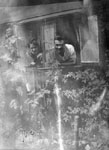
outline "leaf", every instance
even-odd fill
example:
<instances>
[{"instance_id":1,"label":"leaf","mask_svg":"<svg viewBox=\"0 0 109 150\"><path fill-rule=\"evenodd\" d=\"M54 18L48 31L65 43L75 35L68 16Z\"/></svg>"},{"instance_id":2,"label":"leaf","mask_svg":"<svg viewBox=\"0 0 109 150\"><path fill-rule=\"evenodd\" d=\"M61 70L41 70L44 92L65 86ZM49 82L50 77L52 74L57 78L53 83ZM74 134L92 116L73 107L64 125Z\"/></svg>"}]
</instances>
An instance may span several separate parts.
<instances>
[{"instance_id":1,"label":"leaf","mask_svg":"<svg viewBox=\"0 0 109 150\"><path fill-rule=\"evenodd\" d=\"M15 99L13 99L10 103L10 108L18 109L16 108L18 108L17 103Z\"/></svg>"},{"instance_id":2,"label":"leaf","mask_svg":"<svg viewBox=\"0 0 109 150\"><path fill-rule=\"evenodd\" d=\"M16 90L20 96L23 96L23 90L21 86L18 86L16 89Z\"/></svg>"},{"instance_id":3,"label":"leaf","mask_svg":"<svg viewBox=\"0 0 109 150\"><path fill-rule=\"evenodd\" d=\"M98 79L94 80L93 80L92 84L96 85L100 83L101 81Z\"/></svg>"},{"instance_id":4,"label":"leaf","mask_svg":"<svg viewBox=\"0 0 109 150\"><path fill-rule=\"evenodd\" d=\"M18 71L11 68L12 69L8 69L8 70L4 72L4 76L7 81L16 82L21 81L25 83L25 75L22 73Z\"/></svg>"},{"instance_id":5,"label":"leaf","mask_svg":"<svg viewBox=\"0 0 109 150\"><path fill-rule=\"evenodd\" d=\"M6 62L9 61L13 60L12 59L8 53L5 54L0 57L0 59L1 59Z\"/></svg>"},{"instance_id":6,"label":"leaf","mask_svg":"<svg viewBox=\"0 0 109 150\"><path fill-rule=\"evenodd\" d=\"M31 104L31 106L33 109L36 108L36 107L38 103L37 104L35 103L33 104Z\"/></svg>"},{"instance_id":7,"label":"leaf","mask_svg":"<svg viewBox=\"0 0 109 150\"><path fill-rule=\"evenodd\" d=\"M18 62L14 64L15 69L18 70L22 72L26 72L26 69L24 63L18 61Z\"/></svg>"}]
</instances>

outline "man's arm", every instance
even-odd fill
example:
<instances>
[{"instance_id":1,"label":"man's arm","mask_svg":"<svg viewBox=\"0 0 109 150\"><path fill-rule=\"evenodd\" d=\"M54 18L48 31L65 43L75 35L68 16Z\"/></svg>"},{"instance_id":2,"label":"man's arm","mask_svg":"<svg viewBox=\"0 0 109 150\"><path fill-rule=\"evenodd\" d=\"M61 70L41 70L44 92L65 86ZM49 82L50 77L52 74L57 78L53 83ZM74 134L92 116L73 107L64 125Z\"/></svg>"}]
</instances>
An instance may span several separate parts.
<instances>
[{"instance_id":1,"label":"man's arm","mask_svg":"<svg viewBox=\"0 0 109 150\"><path fill-rule=\"evenodd\" d=\"M56 58L60 63L65 62L65 58L60 55L58 51L55 51L55 56Z\"/></svg>"}]
</instances>

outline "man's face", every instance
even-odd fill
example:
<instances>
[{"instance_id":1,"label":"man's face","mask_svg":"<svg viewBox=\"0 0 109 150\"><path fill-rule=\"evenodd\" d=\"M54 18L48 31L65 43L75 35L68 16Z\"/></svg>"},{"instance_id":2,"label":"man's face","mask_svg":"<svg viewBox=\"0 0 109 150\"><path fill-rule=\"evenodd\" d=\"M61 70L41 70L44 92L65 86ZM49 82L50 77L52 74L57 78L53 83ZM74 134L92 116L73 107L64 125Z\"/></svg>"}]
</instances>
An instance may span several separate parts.
<instances>
[{"instance_id":1,"label":"man's face","mask_svg":"<svg viewBox=\"0 0 109 150\"><path fill-rule=\"evenodd\" d=\"M63 48L64 41L62 39L61 41L55 40L55 46L56 50L61 50L62 46Z\"/></svg>"}]
</instances>

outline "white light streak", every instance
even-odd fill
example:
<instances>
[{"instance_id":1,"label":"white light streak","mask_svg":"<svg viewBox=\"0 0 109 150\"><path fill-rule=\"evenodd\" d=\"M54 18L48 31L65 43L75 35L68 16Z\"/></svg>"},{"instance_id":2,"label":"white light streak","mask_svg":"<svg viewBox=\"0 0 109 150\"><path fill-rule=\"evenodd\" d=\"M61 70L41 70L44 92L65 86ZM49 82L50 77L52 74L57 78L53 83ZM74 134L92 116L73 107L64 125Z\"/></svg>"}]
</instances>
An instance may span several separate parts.
<instances>
[{"instance_id":1,"label":"white light streak","mask_svg":"<svg viewBox=\"0 0 109 150\"><path fill-rule=\"evenodd\" d=\"M59 88L57 84L55 84L55 91L57 98L57 104L58 118L58 132L59 140L59 144L60 150L64 150L63 142L62 135L62 127L61 114L61 98L59 92Z\"/></svg>"}]
</instances>

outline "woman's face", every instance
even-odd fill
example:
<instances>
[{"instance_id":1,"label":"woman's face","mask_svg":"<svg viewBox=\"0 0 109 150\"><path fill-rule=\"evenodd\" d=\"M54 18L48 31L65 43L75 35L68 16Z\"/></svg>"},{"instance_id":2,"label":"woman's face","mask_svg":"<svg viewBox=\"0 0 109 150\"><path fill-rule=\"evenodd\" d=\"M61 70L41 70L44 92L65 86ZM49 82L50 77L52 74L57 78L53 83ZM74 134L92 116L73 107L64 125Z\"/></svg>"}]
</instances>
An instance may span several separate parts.
<instances>
[{"instance_id":1,"label":"woman's face","mask_svg":"<svg viewBox=\"0 0 109 150\"><path fill-rule=\"evenodd\" d=\"M38 46L34 44L30 44L31 53L36 54L38 54Z\"/></svg>"}]
</instances>

